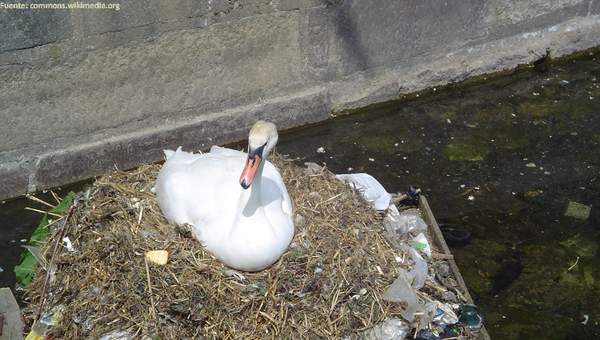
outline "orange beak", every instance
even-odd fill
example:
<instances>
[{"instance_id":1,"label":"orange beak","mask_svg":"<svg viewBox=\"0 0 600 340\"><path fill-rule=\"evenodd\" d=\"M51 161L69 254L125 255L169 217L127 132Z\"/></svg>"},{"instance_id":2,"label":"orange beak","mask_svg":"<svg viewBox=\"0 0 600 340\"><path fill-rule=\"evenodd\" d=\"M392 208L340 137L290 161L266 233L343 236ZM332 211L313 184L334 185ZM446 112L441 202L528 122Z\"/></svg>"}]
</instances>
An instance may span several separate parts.
<instances>
[{"instance_id":1,"label":"orange beak","mask_svg":"<svg viewBox=\"0 0 600 340\"><path fill-rule=\"evenodd\" d=\"M250 187L262 160L259 155L249 155L244 168L241 174L240 179L240 184L244 189L248 189Z\"/></svg>"}]
</instances>

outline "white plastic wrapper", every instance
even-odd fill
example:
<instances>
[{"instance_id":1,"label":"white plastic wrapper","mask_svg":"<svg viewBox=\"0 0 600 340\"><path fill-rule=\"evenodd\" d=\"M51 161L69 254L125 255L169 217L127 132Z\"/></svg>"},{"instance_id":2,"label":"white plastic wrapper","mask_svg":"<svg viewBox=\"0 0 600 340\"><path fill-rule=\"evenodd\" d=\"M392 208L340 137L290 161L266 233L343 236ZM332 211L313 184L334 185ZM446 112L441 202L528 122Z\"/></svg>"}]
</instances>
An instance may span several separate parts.
<instances>
[{"instance_id":1,"label":"white plastic wrapper","mask_svg":"<svg viewBox=\"0 0 600 340\"><path fill-rule=\"evenodd\" d=\"M397 303L406 303L406 308L401 313L402 317L411 323L414 319L415 315L421 308L418 302L418 299L416 294L410 283L410 275L404 269L400 269L398 276L394 282L387 289L383 296L384 300Z\"/></svg>"},{"instance_id":2,"label":"white plastic wrapper","mask_svg":"<svg viewBox=\"0 0 600 340\"><path fill-rule=\"evenodd\" d=\"M432 252L431 248L428 241L426 237L423 233L419 233L418 235L413 238L414 246L415 248L419 250L425 254L429 257L431 256Z\"/></svg>"},{"instance_id":3,"label":"white plastic wrapper","mask_svg":"<svg viewBox=\"0 0 600 340\"><path fill-rule=\"evenodd\" d=\"M410 331L411 327L404 321L398 318L390 318L384 320L376 325L372 328L365 332L365 338L375 340L404 340L408 335Z\"/></svg>"},{"instance_id":4,"label":"white plastic wrapper","mask_svg":"<svg viewBox=\"0 0 600 340\"><path fill-rule=\"evenodd\" d=\"M344 174L336 175L336 178L348 184L352 187L359 191L368 202L372 203L375 209L380 211L388 209L390 204L391 196L375 178L365 173L358 173L354 174Z\"/></svg>"},{"instance_id":5,"label":"white plastic wrapper","mask_svg":"<svg viewBox=\"0 0 600 340\"><path fill-rule=\"evenodd\" d=\"M402 249L409 254L413 262L412 269L408 272L408 276L413 287L418 290L424 286L425 281L427 277L428 269L427 263L419 253L413 248L406 245L403 245Z\"/></svg>"}]
</instances>

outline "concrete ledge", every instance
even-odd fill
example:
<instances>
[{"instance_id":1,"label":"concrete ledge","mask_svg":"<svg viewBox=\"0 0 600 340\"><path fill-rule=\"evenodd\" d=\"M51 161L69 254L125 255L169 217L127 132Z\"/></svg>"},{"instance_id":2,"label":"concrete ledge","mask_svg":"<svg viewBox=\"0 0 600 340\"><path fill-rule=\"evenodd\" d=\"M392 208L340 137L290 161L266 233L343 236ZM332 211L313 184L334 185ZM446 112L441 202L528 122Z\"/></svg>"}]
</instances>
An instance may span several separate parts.
<instances>
[{"instance_id":1,"label":"concrete ledge","mask_svg":"<svg viewBox=\"0 0 600 340\"><path fill-rule=\"evenodd\" d=\"M532 63L550 53L553 58L558 58L600 45L600 14L582 18L577 18L549 27L475 45L470 45L442 54L425 56L417 62L408 65L400 64L395 66L355 73L344 79L330 84L330 93L334 112L338 112L360 108L371 104L395 99L402 95L433 87L459 82L471 77L513 69L521 65Z\"/></svg>"},{"instance_id":2,"label":"concrete ledge","mask_svg":"<svg viewBox=\"0 0 600 340\"><path fill-rule=\"evenodd\" d=\"M0 46L0 199L72 182L100 174L116 166L123 169L162 159L161 149L182 145L191 150L241 140L254 120L261 118L274 121L283 129L327 119L331 114L397 98L403 94L463 80L471 76L511 69L544 56L548 50L556 57L600 45L600 0L523 0L465 0L460 2L379 0L375 2L364 0L233 0L146 0L123 3L121 12L73 11L49 14L43 11L0 12L0 26L8 37Z\"/></svg>"}]
</instances>

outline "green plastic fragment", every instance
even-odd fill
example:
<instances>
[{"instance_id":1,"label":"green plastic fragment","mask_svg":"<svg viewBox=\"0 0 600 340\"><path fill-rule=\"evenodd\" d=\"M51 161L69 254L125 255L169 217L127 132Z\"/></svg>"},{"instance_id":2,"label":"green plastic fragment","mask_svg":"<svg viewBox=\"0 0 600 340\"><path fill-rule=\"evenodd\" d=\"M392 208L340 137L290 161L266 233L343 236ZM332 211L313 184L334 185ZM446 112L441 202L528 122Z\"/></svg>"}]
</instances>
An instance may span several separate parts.
<instances>
[{"instance_id":1,"label":"green plastic fragment","mask_svg":"<svg viewBox=\"0 0 600 340\"><path fill-rule=\"evenodd\" d=\"M21 286L25 287L30 284L33 280L38 262L36 258L29 249L25 249L21 254L19 264L14 269L17 283ZM39 248L47 237L49 233L48 226L49 222L47 213L42 218L38 226L32 234L28 243L28 248L35 249ZM72 204L76 193L69 192L58 205L49 211L50 213L61 214L66 212Z\"/></svg>"},{"instance_id":2,"label":"green plastic fragment","mask_svg":"<svg viewBox=\"0 0 600 340\"><path fill-rule=\"evenodd\" d=\"M426 249L427 245L424 243L419 242L415 242L415 248L418 250L422 250Z\"/></svg>"}]
</instances>

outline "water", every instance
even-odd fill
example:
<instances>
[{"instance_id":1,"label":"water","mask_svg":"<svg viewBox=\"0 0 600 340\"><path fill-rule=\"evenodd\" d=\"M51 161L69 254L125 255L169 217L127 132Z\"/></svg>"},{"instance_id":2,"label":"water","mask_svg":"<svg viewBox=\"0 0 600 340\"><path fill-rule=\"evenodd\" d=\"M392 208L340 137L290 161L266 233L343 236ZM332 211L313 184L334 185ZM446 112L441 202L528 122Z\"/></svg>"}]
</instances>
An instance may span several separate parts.
<instances>
[{"instance_id":1,"label":"water","mask_svg":"<svg viewBox=\"0 0 600 340\"><path fill-rule=\"evenodd\" d=\"M15 276L13 270L14 266L18 264L22 250L22 246L26 244L32 232L38 225L42 216L40 213L30 211L24 209L27 207L45 211L50 208L43 204L24 198L19 198L0 202L0 269L0 287L14 287L15 283ZM70 190L76 192L82 189L89 181L74 184L61 188L57 188L53 190L59 197L66 195ZM50 204L56 204L56 201L49 191L34 195Z\"/></svg>"},{"instance_id":2,"label":"water","mask_svg":"<svg viewBox=\"0 0 600 340\"><path fill-rule=\"evenodd\" d=\"M493 339L590 339L600 337L600 179L600 63L596 57L589 58L552 66L545 72L527 71L465 87L451 89L423 97L367 109L362 113L339 118L330 123L286 135L278 146L279 151L306 161L324 163L335 172L366 172L378 177L389 191L404 191L410 183L422 187L428 197L434 213L440 222L459 225L471 231L474 236L468 245L452 249L474 299L486 311L487 327ZM564 216L569 200L593 206L589 218L582 220ZM321 146L327 153L316 153ZM568 270L578 259L577 265Z\"/></svg>"},{"instance_id":3,"label":"water","mask_svg":"<svg viewBox=\"0 0 600 340\"><path fill-rule=\"evenodd\" d=\"M421 97L378 106L316 126L281 135L277 151L305 161L324 163L335 173L367 172L377 177L390 192L403 191L411 184L420 186L427 196L438 220L443 223L459 225L474 234L468 245L452 249L462 273L476 302L486 312L486 326L494 339L588 339L600 336L600 179L600 64L596 55L551 67L543 72L525 71L475 84L424 93ZM11 284L12 267L18 257L19 239L26 238L40 217L21 210L32 203L20 199L1 206L0 266L5 270L0 276L0 285ZM592 206L590 216L584 220L563 216L569 200ZM322 146L326 153L315 152Z\"/></svg>"}]
</instances>

